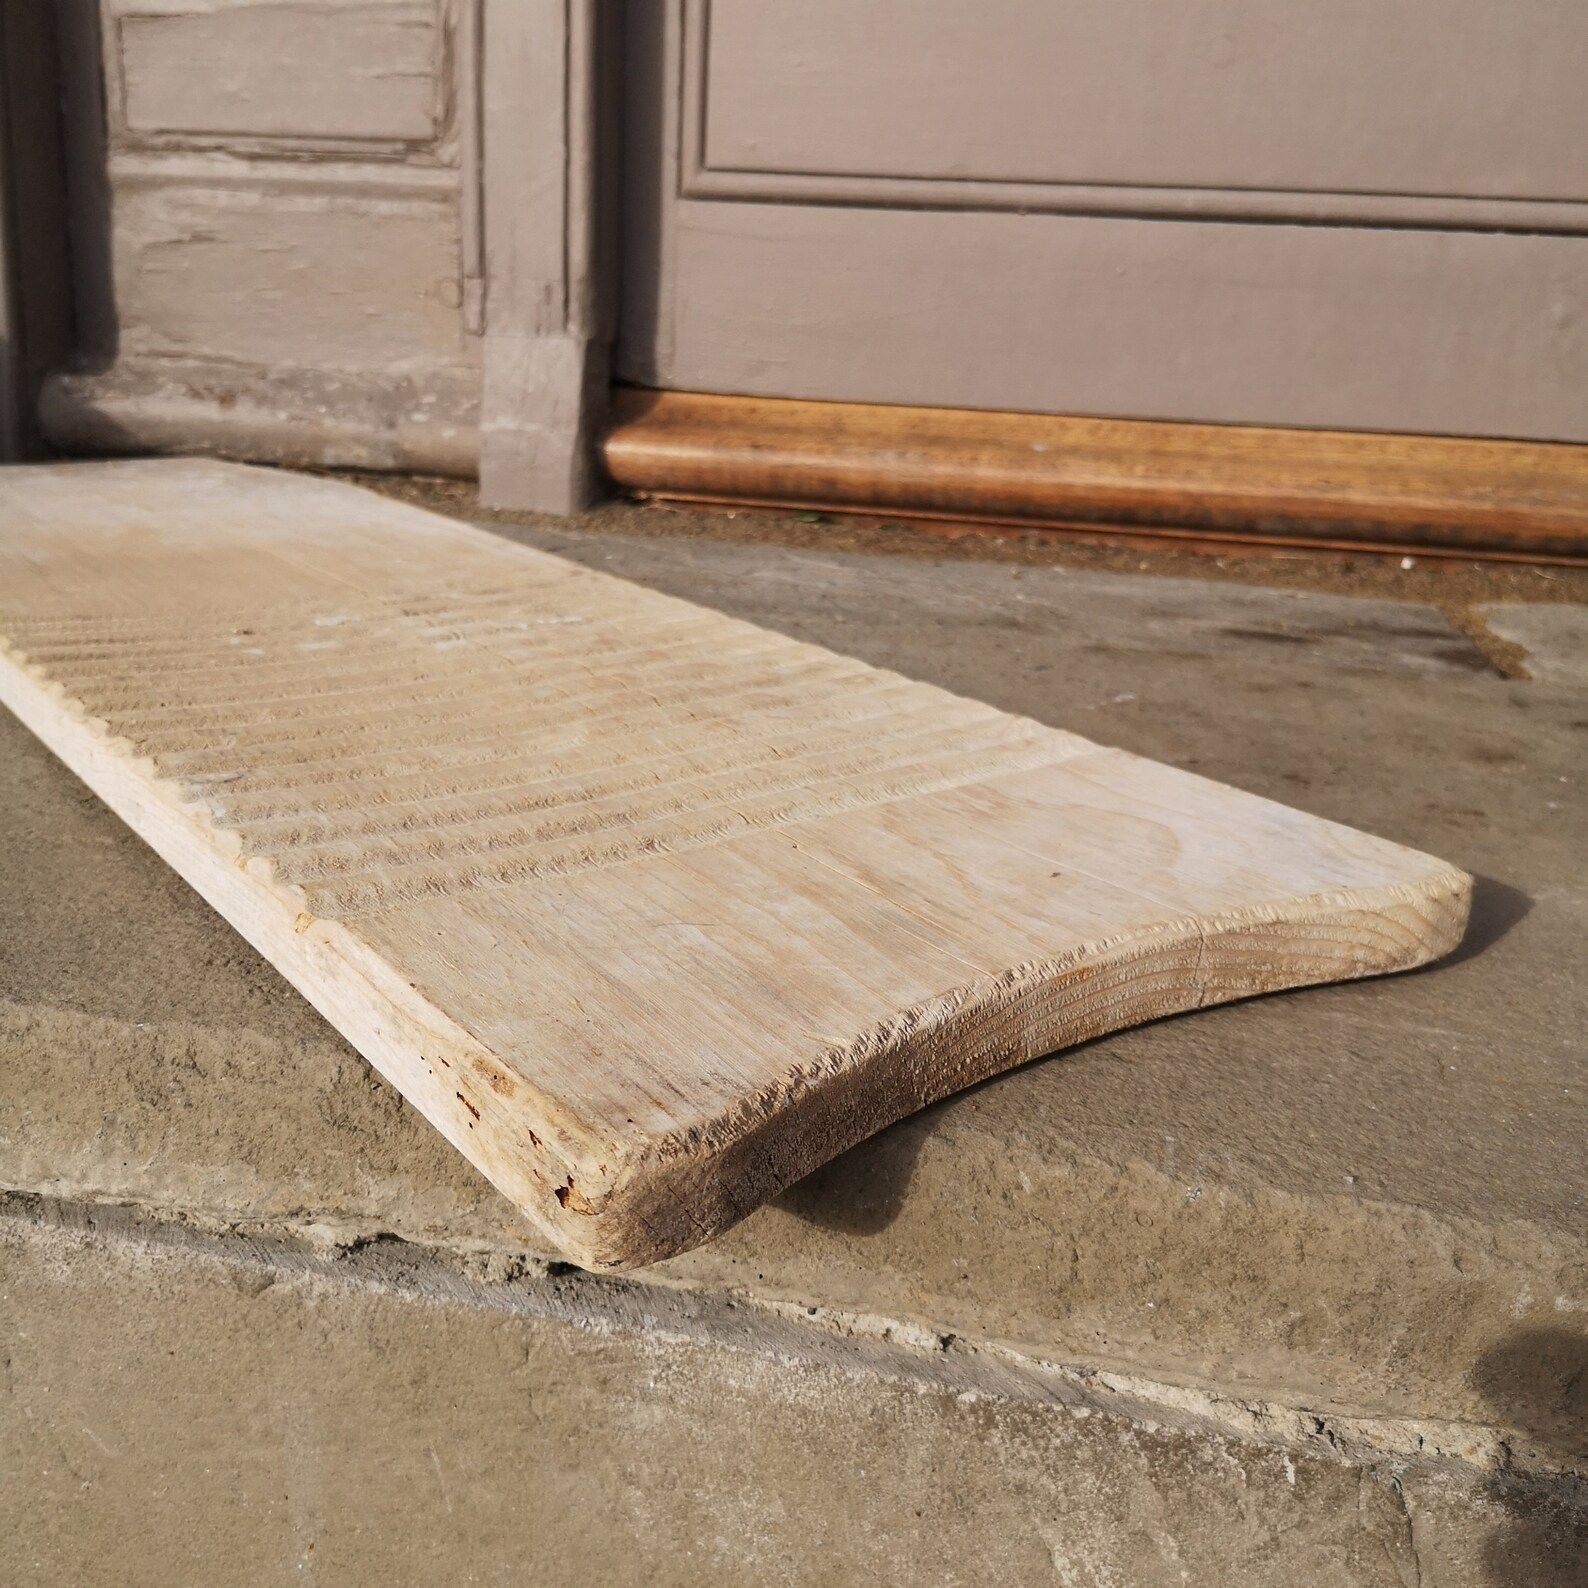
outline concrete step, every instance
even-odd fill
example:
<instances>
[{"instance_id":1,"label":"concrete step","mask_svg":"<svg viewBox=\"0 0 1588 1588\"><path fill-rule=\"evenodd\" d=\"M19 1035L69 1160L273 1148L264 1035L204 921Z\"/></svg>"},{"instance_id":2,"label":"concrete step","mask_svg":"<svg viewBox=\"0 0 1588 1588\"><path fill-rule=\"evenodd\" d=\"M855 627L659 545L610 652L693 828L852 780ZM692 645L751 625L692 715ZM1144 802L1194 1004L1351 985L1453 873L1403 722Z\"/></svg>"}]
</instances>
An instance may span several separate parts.
<instances>
[{"instance_id":1,"label":"concrete step","mask_svg":"<svg viewBox=\"0 0 1588 1588\"><path fill-rule=\"evenodd\" d=\"M893 1128L813 1177L712 1245L625 1282L560 1275L502 1201L215 917L12 723L0 724L0 886L14 922L0 979L0 1184L27 1195L11 1207L24 1268L54 1241L62 1294L115 1298L117 1264L171 1263L173 1276L268 1257L293 1286L341 1285L374 1315L396 1306L361 1242L394 1237L406 1263L492 1278L504 1296L572 1286L562 1329L621 1314L636 1353L727 1349L668 1321L679 1307L734 1320L737 1372L759 1374L740 1435L723 1423L741 1485L702 1469L699 1484L743 1507L729 1534L784 1538L750 1502L793 1428L757 1441L781 1360L815 1352L810 1407L881 1442L864 1460L882 1510L855 1512L878 1537L910 1533L910 1498L971 1482L981 1417L1047 1474L996 1502L979 1488L977 1530L1049 1549L1035 1516L1056 1516L1059 1580L1107 1581L1097 1561L1136 1560L1118 1581L1256 1581L1307 1580L1411 1582L1419 1554L1425 1581L1485 1582L1490 1552L1564 1571L1588 1480L1588 1247L1583 1216L1588 1106L1580 968L1585 935L1579 693L1566 682L1505 680L1440 612L1392 602L1042 568L874 557L610 533L645 523L609 513L600 532L524 530L536 544L1098 739L1161 758L1444 856L1484 878L1468 947L1429 972L1202 1011L1034 1064ZM1195 1551L1195 1493L1229 1543L1221 1575L1127 1552L1138 1531ZM943 1397L943 1453L911 1458L888 1383ZM445 1303L493 1338L553 1328L466 1284ZM1133 1491L1085 1440L1168 1442ZM378 1355L354 1324L324 1316L315 1327L369 1384ZM1037 1555L983 1552L1016 1576L953 1566L914 1580L1023 1581ZM437 1365L413 1322L389 1325L428 1396ZM1326 1469L1298 1533L1285 1463ZM154 1331L195 1280L124 1303ZM591 1366L589 1396L646 1397L626 1378ZM844 1503L812 1477L786 1514ZM211 1344L180 1348L199 1369L241 1325L217 1322ZM657 1443L698 1442L669 1411L656 1413ZM1358 1559L1341 1539L1348 1511L1377 1543ZM85 1233L83 1209L114 1207L121 1226ZM611 1505L640 1504L611 1458ZM28 1317L54 1316L47 1285L27 1291ZM304 1445L328 1460L332 1437L318 1421ZM33 1361L68 1363L70 1331Z\"/></svg>"},{"instance_id":2,"label":"concrete step","mask_svg":"<svg viewBox=\"0 0 1588 1588\"><path fill-rule=\"evenodd\" d=\"M240 1239L15 1199L0 1211L0 1300L20 1326L8 1342L9 1409L0 1431L8 1478L0 1504L0 1560L10 1581L37 1583L515 1582L640 1584L1240 1584L1567 1583L1555 1566L1588 1539L1580 1514L1546 1488L1475 1482L1458 1471L1366 1465L1093 1409L1072 1383L999 1374L951 1347L931 1356L880 1341L841 1340L743 1315L714 1296L658 1294L620 1280L517 1275L384 1241L334 1259L279 1238Z\"/></svg>"}]
</instances>

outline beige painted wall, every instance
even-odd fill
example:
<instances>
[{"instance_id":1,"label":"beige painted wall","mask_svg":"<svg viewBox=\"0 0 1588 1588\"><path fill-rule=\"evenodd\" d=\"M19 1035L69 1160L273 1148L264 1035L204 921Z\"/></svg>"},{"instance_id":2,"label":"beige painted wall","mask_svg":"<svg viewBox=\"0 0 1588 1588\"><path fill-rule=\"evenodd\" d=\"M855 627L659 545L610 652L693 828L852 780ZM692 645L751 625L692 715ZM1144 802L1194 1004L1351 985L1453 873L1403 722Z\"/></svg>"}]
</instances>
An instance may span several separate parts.
<instances>
[{"instance_id":1,"label":"beige painted wall","mask_svg":"<svg viewBox=\"0 0 1588 1588\"><path fill-rule=\"evenodd\" d=\"M45 434L59 446L93 451L202 446L244 457L472 473L477 466L481 296L476 0L74 0L78 11L61 38L73 146L68 156L77 321L73 364L46 383L42 405Z\"/></svg>"}]
</instances>

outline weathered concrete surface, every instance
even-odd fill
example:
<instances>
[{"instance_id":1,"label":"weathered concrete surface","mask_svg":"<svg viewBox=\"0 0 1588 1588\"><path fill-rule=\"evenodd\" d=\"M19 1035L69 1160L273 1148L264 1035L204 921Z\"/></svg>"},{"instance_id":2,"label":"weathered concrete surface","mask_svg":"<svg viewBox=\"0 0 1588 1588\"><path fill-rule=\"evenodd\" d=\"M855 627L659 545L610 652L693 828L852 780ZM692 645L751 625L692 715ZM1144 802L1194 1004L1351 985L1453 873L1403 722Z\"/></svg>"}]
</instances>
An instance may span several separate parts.
<instances>
[{"instance_id":1,"label":"weathered concrete surface","mask_svg":"<svg viewBox=\"0 0 1588 1588\"><path fill-rule=\"evenodd\" d=\"M0 1571L11 1581L84 1585L450 1582L1115 1584L1339 1585L1569 1581L1554 1568L1588 1538L1569 1508L1440 1473L1401 1474L1068 1409L1041 1386L984 1388L951 1349L919 1364L897 1352L802 1349L791 1331L769 1341L707 1309L652 1313L621 1282L482 1278L387 1247L328 1261L289 1246L143 1233L113 1216L96 1229L24 1206L0 1218L0 1314L7 1320L6 1415L0 1422Z\"/></svg>"},{"instance_id":2,"label":"weathered concrete surface","mask_svg":"<svg viewBox=\"0 0 1588 1588\"><path fill-rule=\"evenodd\" d=\"M1478 606L1477 611L1495 634L1524 648L1526 669L1535 680L1588 688L1588 608L1572 603L1506 603Z\"/></svg>"},{"instance_id":3,"label":"weathered concrete surface","mask_svg":"<svg viewBox=\"0 0 1588 1588\"><path fill-rule=\"evenodd\" d=\"M142 363L123 361L104 371L52 373L40 391L40 422L56 446L68 455L195 453L309 467L336 465L462 473L478 458L479 375L474 369L430 370L416 374L257 369L223 361L162 356Z\"/></svg>"},{"instance_id":4,"label":"weathered concrete surface","mask_svg":"<svg viewBox=\"0 0 1588 1588\"><path fill-rule=\"evenodd\" d=\"M1501 680L1438 613L1397 604L1130 577L547 532L536 543L1099 739L1160 757L1440 854L1486 878L1468 949L1430 972L1217 1009L1112 1038L988 1083L868 1142L714 1244L643 1277L784 1312L812 1330L932 1343L950 1333L1016 1360L1093 1368L1171 1425L1189 1419L1300 1455L1318 1448L1425 1473L1447 1459L1470 1471L1525 1470L1564 1494L1588 1457L1588 1240L1584 1240L1588 1082L1583 1045L1582 702L1558 685ZM13 922L0 940L0 1184L75 1201L122 1201L209 1226L305 1226L349 1236L389 1230L429 1246L509 1255L533 1249L509 1209L153 856L9 722L0 725L0 882ZM1481 1551L1446 1542L1451 1581L1467 1581ZM1438 1502L1478 1527L1471 1483Z\"/></svg>"}]
</instances>

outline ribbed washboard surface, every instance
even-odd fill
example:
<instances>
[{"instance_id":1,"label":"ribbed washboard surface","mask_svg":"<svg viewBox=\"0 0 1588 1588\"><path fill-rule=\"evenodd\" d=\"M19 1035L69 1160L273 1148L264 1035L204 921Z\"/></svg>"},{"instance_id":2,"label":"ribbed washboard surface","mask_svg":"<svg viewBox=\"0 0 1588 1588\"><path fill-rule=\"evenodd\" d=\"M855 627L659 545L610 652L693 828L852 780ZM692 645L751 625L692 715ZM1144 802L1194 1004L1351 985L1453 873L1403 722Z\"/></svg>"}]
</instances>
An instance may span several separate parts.
<instances>
[{"instance_id":1,"label":"ribbed washboard surface","mask_svg":"<svg viewBox=\"0 0 1588 1588\"><path fill-rule=\"evenodd\" d=\"M1046 1051L1158 1015L1273 989L1406 968L1444 954L1461 936L1470 882L1456 869L1403 848L893 675L340 484L222 464L170 461L27 467L0 471L0 698L299 988L463 1153L575 1260L611 1268L643 1263L697 1244L849 1145L934 1098Z\"/></svg>"}]
</instances>

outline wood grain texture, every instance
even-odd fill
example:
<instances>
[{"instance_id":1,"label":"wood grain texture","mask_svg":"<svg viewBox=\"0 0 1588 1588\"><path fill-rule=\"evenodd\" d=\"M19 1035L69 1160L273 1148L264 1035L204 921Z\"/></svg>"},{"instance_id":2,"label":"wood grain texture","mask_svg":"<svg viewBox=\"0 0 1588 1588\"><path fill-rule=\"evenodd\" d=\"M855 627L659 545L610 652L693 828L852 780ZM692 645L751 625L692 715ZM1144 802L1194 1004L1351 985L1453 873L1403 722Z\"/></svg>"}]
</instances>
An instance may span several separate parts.
<instances>
[{"instance_id":1,"label":"wood grain texture","mask_svg":"<svg viewBox=\"0 0 1588 1588\"><path fill-rule=\"evenodd\" d=\"M1419 546L1588 559L1588 446L1129 420L730 396L620 387L603 453L612 478L627 489L665 496L1028 522L1089 522L1215 532L1224 536Z\"/></svg>"},{"instance_id":2,"label":"wood grain texture","mask_svg":"<svg viewBox=\"0 0 1588 1588\"><path fill-rule=\"evenodd\" d=\"M213 463L143 462L15 468L0 474L0 694L13 711L297 986L442 1132L569 1255L587 1266L629 1267L696 1245L852 1143L933 1099L1055 1048L1145 1019L1275 989L1408 968L1450 950L1465 926L1470 879L1445 863L337 484Z\"/></svg>"}]
</instances>

